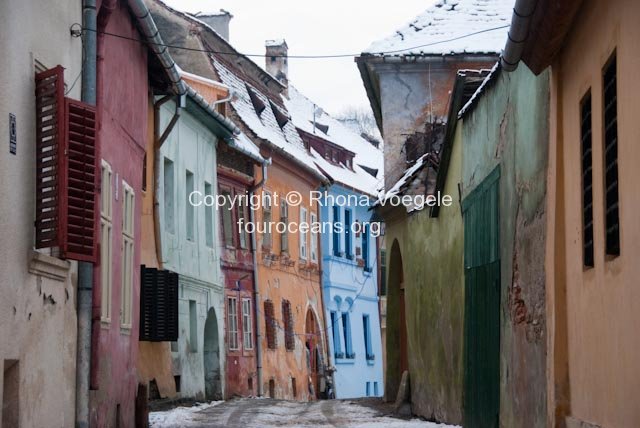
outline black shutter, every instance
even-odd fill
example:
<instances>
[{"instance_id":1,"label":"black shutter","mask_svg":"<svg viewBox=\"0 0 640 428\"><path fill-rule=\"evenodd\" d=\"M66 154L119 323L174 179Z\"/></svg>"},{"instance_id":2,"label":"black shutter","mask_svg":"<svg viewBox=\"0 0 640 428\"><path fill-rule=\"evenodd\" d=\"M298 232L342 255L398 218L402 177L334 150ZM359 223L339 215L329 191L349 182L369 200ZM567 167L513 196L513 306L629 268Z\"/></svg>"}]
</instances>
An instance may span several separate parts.
<instances>
[{"instance_id":1,"label":"black shutter","mask_svg":"<svg viewBox=\"0 0 640 428\"><path fill-rule=\"evenodd\" d=\"M156 342L167 341L176 341L178 337L178 274L173 272L151 268L141 265L140 326L140 340Z\"/></svg>"}]
</instances>

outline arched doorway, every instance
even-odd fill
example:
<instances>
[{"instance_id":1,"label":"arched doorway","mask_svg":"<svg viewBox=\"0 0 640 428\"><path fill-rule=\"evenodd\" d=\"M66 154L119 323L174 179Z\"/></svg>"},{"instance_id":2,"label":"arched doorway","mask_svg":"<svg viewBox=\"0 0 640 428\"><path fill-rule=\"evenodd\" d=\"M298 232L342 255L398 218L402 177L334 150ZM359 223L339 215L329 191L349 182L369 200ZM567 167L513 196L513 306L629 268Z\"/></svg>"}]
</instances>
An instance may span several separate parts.
<instances>
[{"instance_id":1,"label":"arched doorway","mask_svg":"<svg viewBox=\"0 0 640 428\"><path fill-rule=\"evenodd\" d=\"M387 366L385 388L385 396L388 401L395 400L403 372L408 369L407 336L405 302L405 289L403 271L402 257L398 241L394 240L390 254L388 284L387 309L387 333L386 349L387 355L386 362Z\"/></svg>"},{"instance_id":2,"label":"arched doorway","mask_svg":"<svg viewBox=\"0 0 640 428\"><path fill-rule=\"evenodd\" d=\"M218 332L218 322L214 308L210 308L207 315L204 331L204 342L203 351L204 365L205 395L207 400L222 400L222 394L220 356L220 348Z\"/></svg>"},{"instance_id":3,"label":"arched doorway","mask_svg":"<svg viewBox=\"0 0 640 428\"><path fill-rule=\"evenodd\" d=\"M310 307L308 308L306 317L305 328L305 345L307 357L307 363L309 371L309 381L311 386L309 392L312 398L320 398L320 387L322 364L323 364L322 360L321 343L322 343L320 331L315 315ZM310 390L312 386L313 391Z\"/></svg>"}]
</instances>

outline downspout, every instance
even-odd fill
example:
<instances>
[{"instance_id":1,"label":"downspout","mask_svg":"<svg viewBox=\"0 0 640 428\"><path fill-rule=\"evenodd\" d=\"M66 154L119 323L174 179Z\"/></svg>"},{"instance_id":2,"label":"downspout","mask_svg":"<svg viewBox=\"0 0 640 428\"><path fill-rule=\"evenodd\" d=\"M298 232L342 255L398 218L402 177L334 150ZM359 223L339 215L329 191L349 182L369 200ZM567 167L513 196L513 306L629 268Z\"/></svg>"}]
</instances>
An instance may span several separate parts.
<instances>
[{"instance_id":1,"label":"downspout","mask_svg":"<svg viewBox=\"0 0 640 428\"><path fill-rule=\"evenodd\" d=\"M258 388L258 396L263 397L262 368L262 348L260 328L259 309L259 290L257 278L257 271L258 267L257 258L257 249L256 232L251 234L253 265L254 278L253 276L254 313L256 337L256 372ZM267 180L267 166L271 164L271 160L269 157L262 165L262 179L256 184L250 188L249 195L250 200L257 189L263 186ZM250 207L249 211L251 224L255 224L254 210Z\"/></svg>"},{"instance_id":2,"label":"downspout","mask_svg":"<svg viewBox=\"0 0 640 428\"><path fill-rule=\"evenodd\" d=\"M88 262L78 262L77 309L77 339L76 372L75 423L76 428L89 428L89 389L91 366L92 332L93 271L93 264ZM83 12L83 26L85 30L83 36L82 80L81 97L82 101L92 105L96 105L96 83L97 19L96 0L83 0L82 4Z\"/></svg>"},{"instance_id":3,"label":"downspout","mask_svg":"<svg viewBox=\"0 0 640 428\"><path fill-rule=\"evenodd\" d=\"M161 187L160 178L161 159L160 150L162 146L175 126L180 116L180 112L185 99L181 96L175 96L167 95L154 103L154 157L153 180L154 184L153 199L154 235L156 256L158 264L158 269L162 270L164 261L162 254L162 237L161 233L159 208L160 204L158 191ZM171 100L175 99L175 113L164 131L160 135L160 109L162 105Z\"/></svg>"},{"instance_id":4,"label":"downspout","mask_svg":"<svg viewBox=\"0 0 640 428\"><path fill-rule=\"evenodd\" d=\"M529 31L530 22L537 5L537 0L516 0L513 12L512 19L508 34L508 39L500 59L502 69L508 72L515 71L522 56L522 55Z\"/></svg>"}]
</instances>

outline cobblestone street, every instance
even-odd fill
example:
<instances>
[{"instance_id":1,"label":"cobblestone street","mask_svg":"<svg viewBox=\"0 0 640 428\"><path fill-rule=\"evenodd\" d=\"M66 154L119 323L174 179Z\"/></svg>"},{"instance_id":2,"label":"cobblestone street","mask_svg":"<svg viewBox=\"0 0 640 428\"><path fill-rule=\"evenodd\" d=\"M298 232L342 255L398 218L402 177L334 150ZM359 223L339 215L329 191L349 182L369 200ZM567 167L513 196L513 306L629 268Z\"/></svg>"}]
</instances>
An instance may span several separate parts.
<instances>
[{"instance_id":1,"label":"cobblestone street","mask_svg":"<svg viewBox=\"0 0 640 428\"><path fill-rule=\"evenodd\" d=\"M323 427L368 428L372 427L397 428L453 428L452 426L432 423L418 419L406 420L392 416L390 407L379 400L328 400L306 403L269 399L237 399L224 402L217 402L190 407L179 407L171 410L150 413L151 428L201 427L206 428L222 427L229 428L274 427Z\"/></svg>"}]
</instances>

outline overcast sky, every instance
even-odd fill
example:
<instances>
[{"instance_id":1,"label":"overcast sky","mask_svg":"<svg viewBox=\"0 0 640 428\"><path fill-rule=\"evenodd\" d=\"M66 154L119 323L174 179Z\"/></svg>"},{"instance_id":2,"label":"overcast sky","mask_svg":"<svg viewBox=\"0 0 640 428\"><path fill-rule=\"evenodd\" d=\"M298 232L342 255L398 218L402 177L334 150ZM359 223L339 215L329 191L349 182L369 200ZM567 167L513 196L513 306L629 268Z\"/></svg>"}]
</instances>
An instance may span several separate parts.
<instances>
[{"instance_id":1,"label":"overcast sky","mask_svg":"<svg viewBox=\"0 0 640 428\"><path fill-rule=\"evenodd\" d=\"M389 35L433 4L436 0L397 0L392 2L377 0L206 0L163 0L169 5L179 10L193 13L200 12L205 13L217 11L222 8L229 11L234 16L230 25L230 42L242 53L264 53L264 40L269 39L285 38L289 47L289 55L358 53L365 49L371 42ZM369 106L363 85L353 58L329 59L293 59L289 59L289 80L302 92L330 113L336 114L348 106ZM264 67L264 58L253 58L259 65Z\"/></svg>"}]
</instances>

